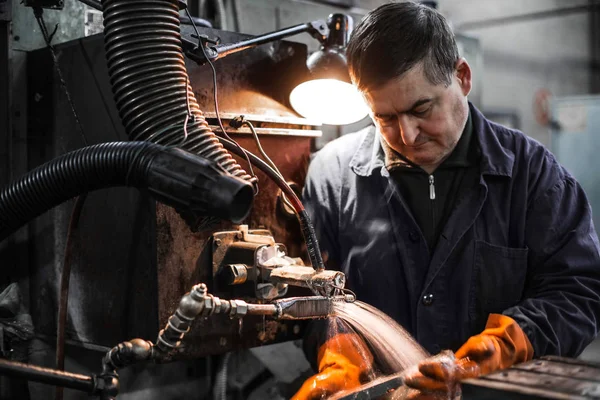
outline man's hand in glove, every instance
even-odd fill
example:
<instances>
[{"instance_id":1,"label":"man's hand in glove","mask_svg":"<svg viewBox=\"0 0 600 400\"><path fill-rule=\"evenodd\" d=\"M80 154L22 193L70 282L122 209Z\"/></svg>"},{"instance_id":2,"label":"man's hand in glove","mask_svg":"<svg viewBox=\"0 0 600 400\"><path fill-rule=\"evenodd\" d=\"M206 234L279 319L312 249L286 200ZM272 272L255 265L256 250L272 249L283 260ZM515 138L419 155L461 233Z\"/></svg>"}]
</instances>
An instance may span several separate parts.
<instances>
[{"instance_id":1,"label":"man's hand in glove","mask_svg":"<svg viewBox=\"0 0 600 400\"><path fill-rule=\"evenodd\" d=\"M372 371L373 358L364 341L355 333L340 333L327 340L319 349L318 360L318 373L307 380L300 389L292 398L292 400L311 400L324 398L339 391L351 389L362 384Z\"/></svg>"},{"instance_id":2,"label":"man's hand in glove","mask_svg":"<svg viewBox=\"0 0 600 400\"><path fill-rule=\"evenodd\" d=\"M490 314L485 330L481 334L471 337L455 354L455 358L449 350L421 362L416 368L407 371L404 382L408 386L424 393L449 395L457 392L459 382L464 379L472 378L498 370L507 368L515 364L533 359L533 348L528 338L519 326L512 318L499 314Z\"/></svg>"}]
</instances>

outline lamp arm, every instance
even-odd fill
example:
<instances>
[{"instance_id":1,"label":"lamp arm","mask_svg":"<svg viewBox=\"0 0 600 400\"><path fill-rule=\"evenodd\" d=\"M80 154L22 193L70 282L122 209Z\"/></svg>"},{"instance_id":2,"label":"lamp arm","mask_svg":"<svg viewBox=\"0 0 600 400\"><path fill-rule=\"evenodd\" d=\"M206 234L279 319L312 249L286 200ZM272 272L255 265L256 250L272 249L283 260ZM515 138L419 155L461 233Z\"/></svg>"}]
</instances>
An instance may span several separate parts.
<instances>
[{"instance_id":1,"label":"lamp arm","mask_svg":"<svg viewBox=\"0 0 600 400\"><path fill-rule=\"evenodd\" d=\"M201 45L205 45L205 52L209 59L213 61L223 58L228 55L235 53L267 43L272 42L301 33L309 33L322 44L324 44L329 33L329 29L325 21L319 20L304 23L254 37L234 43L220 44L204 35L200 35L200 41ZM198 45L193 43L187 39L182 38L183 44L186 50L186 55L201 65L206 62L201 50L198 49Z\"/></svg>"},{"instance_id":2,"label":"lamp arm","mask_svg":"<svg viewBox=\"0 0 600 400\"><path fill-rule=\"evenodd\" d=\"M282 29L274 32L268 33L245 40L236 43L226 44L219 44L211 48L216 54L214 60L222 58L228 55L254 47L263 44L275 41L298 34L307 32L322 43L324 43L329 31L327 24L323 21L318 20L311 22L305 23Z\"/></svg>"}]
</instances>

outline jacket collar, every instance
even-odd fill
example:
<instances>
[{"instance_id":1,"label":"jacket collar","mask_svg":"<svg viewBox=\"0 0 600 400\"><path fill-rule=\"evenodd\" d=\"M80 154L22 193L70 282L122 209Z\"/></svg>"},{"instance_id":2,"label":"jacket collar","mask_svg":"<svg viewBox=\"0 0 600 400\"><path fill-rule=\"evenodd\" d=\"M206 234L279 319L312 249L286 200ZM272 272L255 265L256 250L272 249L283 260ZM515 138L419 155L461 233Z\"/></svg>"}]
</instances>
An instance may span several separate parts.
<instances>
[{"instance_id":1,"label":"jacket collar","mask_svg":"<svg viewBox=\"0 0 600 400\"><path fill-rule=\"evenodd\" d=\"M497 136L497 131L501 129L506 129L487 120L476 107L469 103L470 111L472 120L473 138L477 139L478 144L481 154L480 165L482 174L512 177L512 171L514 163L514 153L510 150L502 146ZM349 164L350 168L355 174L365 177L370 176L377 169L382 170L385 164L385 156L381 141L380 134L376 131L375 127L371 125L363 130L363 137ZM387 175L383 171L382 174Z\"/></svg>"}]
</instances>

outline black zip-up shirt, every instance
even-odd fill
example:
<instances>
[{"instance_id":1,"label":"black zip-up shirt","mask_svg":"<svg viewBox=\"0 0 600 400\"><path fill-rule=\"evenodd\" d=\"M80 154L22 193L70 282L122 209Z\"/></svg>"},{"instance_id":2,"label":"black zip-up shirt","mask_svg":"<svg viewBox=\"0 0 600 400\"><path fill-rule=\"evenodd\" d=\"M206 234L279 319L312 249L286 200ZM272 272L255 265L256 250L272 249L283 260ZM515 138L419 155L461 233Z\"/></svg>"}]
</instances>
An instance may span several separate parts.
<instances>
[{"instance_id":1,"label":"black zip-up shirt","mask_svg":"<svg viewBox=\"0 0 600 400\"><path fill-rule=\"evenodd\" d=\"M431 253L432 253L449 216L463 194L476 185L479 179L479 170L478 165L479 153L477 141L472 134L472 125L470 113L462 134L455 148L448 158L430 175L421 168L411 163L392 149L382 139L382 145L385 155L385 164L398 187L400 193L411 212L413 217L418 225Z\"/></svg>"}]
</instances>

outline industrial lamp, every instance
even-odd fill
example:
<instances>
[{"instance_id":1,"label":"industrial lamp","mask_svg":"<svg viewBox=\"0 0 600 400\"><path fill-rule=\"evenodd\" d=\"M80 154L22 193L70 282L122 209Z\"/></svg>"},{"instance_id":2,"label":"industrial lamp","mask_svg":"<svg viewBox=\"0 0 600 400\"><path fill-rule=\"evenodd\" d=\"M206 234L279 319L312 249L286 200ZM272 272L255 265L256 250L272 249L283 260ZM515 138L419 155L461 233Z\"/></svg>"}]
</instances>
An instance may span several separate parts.
<instances>
[{"instance_id":1,"label":"industrial lamp","mask_svg":"<svg viewBox=\"0 0 600 400\"><path fill-rule=\"evenodd\" d=\"M201 34L199 40L205 51L199 51L197 44L183 38L184 48L188 57L200 64L206 63L206 57L212 62L228 55L263 44L301 33L309 33L321 43L321 48L307 59L307 66L310 73L310 79L299 84L290 92L290 103L294 110L304 117L324 124L339 125L349 124L360 120L367 116L368 109L360 93L351 83L348 72L345 53L345 49L353 23L351 17L343 14L331 14L326 23L322 21L314 21L298 25L231 44L222 44Z\"/></svg>"},{"instance_id":2,"label":"industrial lamp","mask_svg":"<svg viewBox=\"0 0 600 400\"><path fill-rule=\"evenodd\" d=\"M351 83L347 68L345 50L352 27L352 18L342 14L331 14L327 23L329 32L320 49L308 58L307 65L312 79L301 83L293 89L290 95L290 104L302 116L319 121L325 124L342 125L353 123L363 119L368 113L368 109L360 93Z\"/></svg>"}]
</instances>

